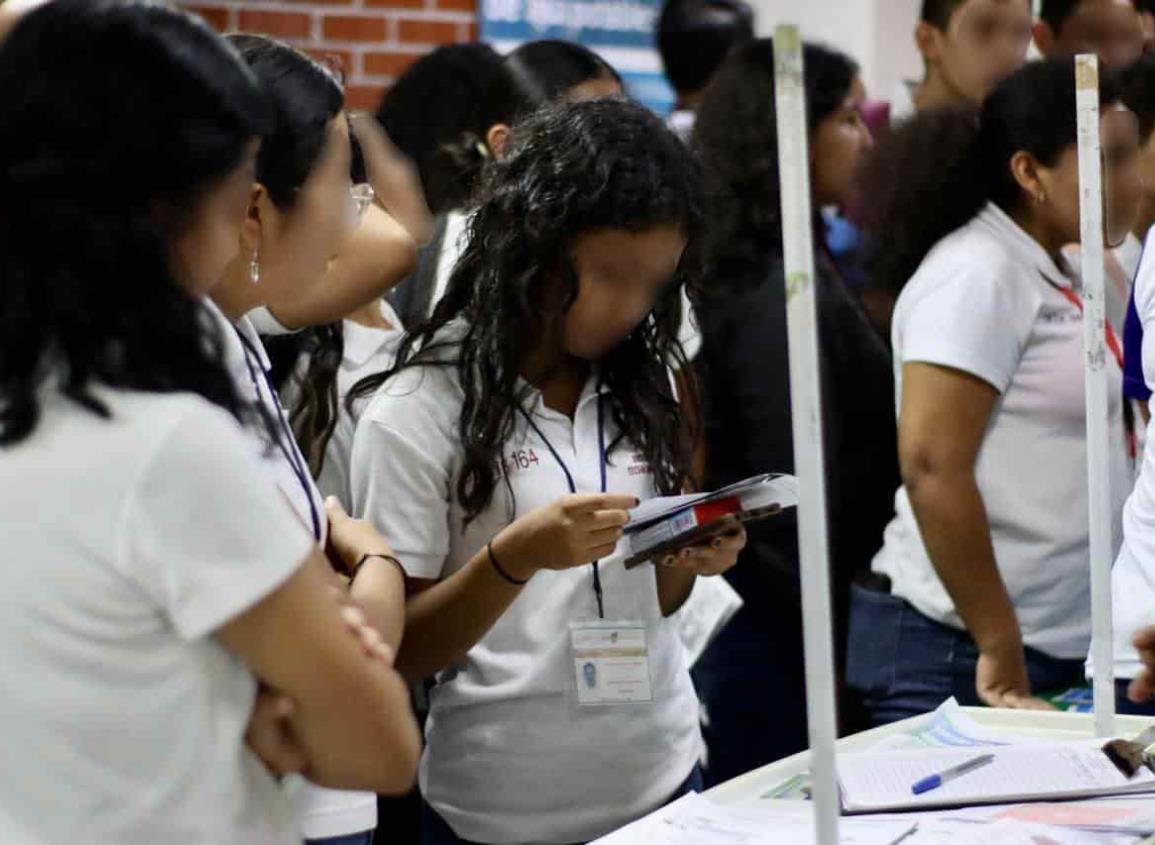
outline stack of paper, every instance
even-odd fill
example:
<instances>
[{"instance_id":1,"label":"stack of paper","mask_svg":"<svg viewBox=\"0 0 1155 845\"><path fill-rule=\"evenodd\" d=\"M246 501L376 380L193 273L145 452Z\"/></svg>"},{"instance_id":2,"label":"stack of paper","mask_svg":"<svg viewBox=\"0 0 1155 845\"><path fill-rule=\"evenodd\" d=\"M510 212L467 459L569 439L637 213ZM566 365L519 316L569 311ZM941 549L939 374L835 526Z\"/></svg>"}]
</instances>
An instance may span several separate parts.
<instances>
[{"instance_id":1,"label":"stack of paper","mask_svg":"<svg viewBox=\"0 0 1155 845\"><path fill-rule=\"evenodd\" d=\"M871 751L923 748L977 747L1029 744L1036 744L1044 741L1032 736L1015 734L982 726L966 713L953 697L938 707L923 723L906 731L886 736L870 747Z\"/></svg>"},{"instance_id":2,"label":"stack of paper","mask_svg":"<svg viewBox=\"0 0 1155 845\"><path fill-rule=\"evenodd\" d=\"M1019 802L1035 800L1067 800L1119 795L1155 793L1155 775L1143 768L1132 780L1121 773L1103 752L1101 740L1082 740L1068 743L993 747L990 751L995 760L989 765L920 795L913 795L912 786L926 777L974 759L975 749L958 748L873 752L843 755L838 761L844 811L856 813Z\"/></svg>"},{"instance_id":3,"label":"stack of paper","mask_svg":"<svg viewBox=\"0 0 1155 845\"><path fill-rule=\"evenodd\" d=\"M716 805L699 794L690 794L653 814L597 841L591 845L795 845L814 841L813 805L792 802L762 802L754 807ZM854 818L840 822L840 845L890 845L903 840L915 830L915 819L886 819Z\"/></svg>"}]
</instances>

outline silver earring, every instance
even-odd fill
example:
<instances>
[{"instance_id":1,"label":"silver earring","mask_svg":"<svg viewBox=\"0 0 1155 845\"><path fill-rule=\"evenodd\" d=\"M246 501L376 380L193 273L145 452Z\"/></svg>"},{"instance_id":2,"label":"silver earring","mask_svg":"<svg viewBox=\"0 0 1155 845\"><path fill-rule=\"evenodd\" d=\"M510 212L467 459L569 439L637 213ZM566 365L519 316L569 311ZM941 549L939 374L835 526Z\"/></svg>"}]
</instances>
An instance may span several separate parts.
<instances>
[{"instance_id":1,"label":"silver earring","mask_svg":"<svg viewBox=\"0 0 1155 845\"><path fill-rule=\"evenodd\" d=\"M259 252L254 250L250 264L250 281L254 286L260 283L260 271Z\"/></svg>"}]
</instances>

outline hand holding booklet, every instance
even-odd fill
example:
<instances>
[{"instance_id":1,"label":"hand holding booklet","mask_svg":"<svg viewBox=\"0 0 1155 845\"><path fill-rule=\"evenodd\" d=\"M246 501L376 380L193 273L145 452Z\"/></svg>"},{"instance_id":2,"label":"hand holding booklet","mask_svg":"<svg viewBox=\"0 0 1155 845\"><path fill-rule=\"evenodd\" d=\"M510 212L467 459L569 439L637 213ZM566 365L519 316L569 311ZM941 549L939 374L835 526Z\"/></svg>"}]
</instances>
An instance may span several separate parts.
<instances>
[{"instance_id":1,"label":"hand holding booklet","mask_svg":"<svg viewBox=\"0 0 1155 845\"><path fill-rule=\"evenodd\" d=\"M735 525L754 522L777 515L787 508L798 506L798 482L793 476L765 473L728 486L715 492L655 498L646 501L630 512L630 521L623 529L629 548L625 566L631 568L688 546L707 542L715 536L733 530Z\"/></svg>"}]
</instances>

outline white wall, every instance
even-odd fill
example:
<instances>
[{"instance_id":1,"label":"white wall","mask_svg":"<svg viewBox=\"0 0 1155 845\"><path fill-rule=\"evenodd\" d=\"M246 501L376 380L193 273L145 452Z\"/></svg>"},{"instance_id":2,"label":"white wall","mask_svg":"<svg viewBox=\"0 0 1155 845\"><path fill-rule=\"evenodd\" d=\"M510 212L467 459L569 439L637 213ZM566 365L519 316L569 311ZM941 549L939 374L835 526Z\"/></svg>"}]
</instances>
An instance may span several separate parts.
<instances>
[{"instance_id":1,"label":"white wall","mask_svg":"<svg viewBox=\"0 0 1155 845\"><path fill-rule=\"evenodd\" d=\"M756 12L759 35L770 36L778 23L797 23L801 28L804 38L839 48L859 61L870 96L874 99L890 99L892 90L900 80L921 78L921 61L912 41L921 0L750 0Z\"/></svg>"}]
</instances>

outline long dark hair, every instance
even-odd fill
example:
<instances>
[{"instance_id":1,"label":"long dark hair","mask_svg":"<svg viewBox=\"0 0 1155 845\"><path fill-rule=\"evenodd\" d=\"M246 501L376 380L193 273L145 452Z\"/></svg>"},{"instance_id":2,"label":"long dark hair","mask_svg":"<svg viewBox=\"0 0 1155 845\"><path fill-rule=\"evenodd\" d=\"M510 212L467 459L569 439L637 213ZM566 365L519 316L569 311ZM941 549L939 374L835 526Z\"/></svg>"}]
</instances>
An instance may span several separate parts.
<instances>
[{"instance_id":1,"label":"long dark hair","mask_svg":"<svg viewBox=\"0 0 1155 845\"><path fill-rule=\"evenodd\" d=\"M780 180L778 166L777 120L774 102L774 48L771 39L759 39L737 49L720 68L707 89L695 123L693 143L704 162L708 227L706 251L710 289L704 292L722 294L764 283L775 254L781 254ZM810 133L845 102L859 71L855 62L843 54L820 46L805 44L803 54L807 113Z\"/></svg>"},{"instance_id":2,"label":"long dark hair","mask_svg":"<svg viewBox=\"0 0 1155 845\"><path fill-rule=\"evenodd\" d=\"M92 413L107 417L109 411L91 390L96 384L154 392L192 391L243 419L247 414L220 357L222 346L201 305L176 279L170 261L171 247L204 193L240 165L248 145L266 129L266 105L258 85L228 45L197 18L162 5L106 0L58 0L28 13L5 38L0 56L0 250L0 444L17 444L35 430L40 414L39 388L46 382Z\"/></svg>"},{"instance_id":3,"label":"long dark hair","mask_svg":"<svg viewBox=\"0 0 1155 845\"><path fill-rule=\"evenodd\" d=\"M273 125L264 140L258 159L257 180L266 188L273 203L283 210L291 209L322 154L328 135L328 126L344 107L344 90L335 72L290 46L268 37L244 34L229 37L268 94L274 113ZM343 357L343 337L340 323L304 329L296 334L265 338L265 345L273 365L273 379L282 389L292 380L298 392L288 419L313 474L320 474L325 450L337 422L339 403L335 379ZM307 360L306 370L297 378L296 367L301 360Z\"/></svg>"},{"instance_id":4,"label":"long dark hair","mask_svg":"<svg viewBox=\"0 0 1155 845\"><path fill-rule=\"evenodd\" d=\"M348 401L373 393L391 375L410 366L455 366L465 395L459 424L465 457L456 492L469 520L489 504L501 474L501 452L512 431L521 396L516 386L521 366L542 337L558 337L563 317L576 298L578 281L569 251L575 238L584 232L612 228L636 231L659 225L680 225L689 240L675 279L663 293L650 316L599 363L599 373L609 392L608 406L620 434L647 457L660 492L677 492L689 473L691 433L685 429L669 380L667 362L686 363L676 338L681 320L680 286L698 276L702 214L698 167L690 151L654 116L637 104L612 98L544 108L516 128L510 153L488 170L477 209L470 224L470 242L451 277L447 292L429 320L404 338L394 370L362 380ZM446 341L441 331L461 318L463 335Z\"/></svg>"},{"instance_id":5,"label":"long dark hair","mask_svg":"<svg viewBox=\"0 0 1155 845\"><path fill-rule=\"evenodd\" d=\"M1017 151L1025 151L1050 167L1077 140L1075 70L1073 57L1029 63L995 88L979 108L957 107L927 112L905 123L885 137L867 163L863 176L863 195L870 198L863 206L862 223L880 246L873 260L872 281L881 288L897 294L913 275L931 248L941 239L973 218L990 201L1010 214L1025 200L1008 164ZM1104 105L1119 100L1118 88L1113 75L1103 74L1100 79L1100 100Z\"/></svg>"}]
</instances>

